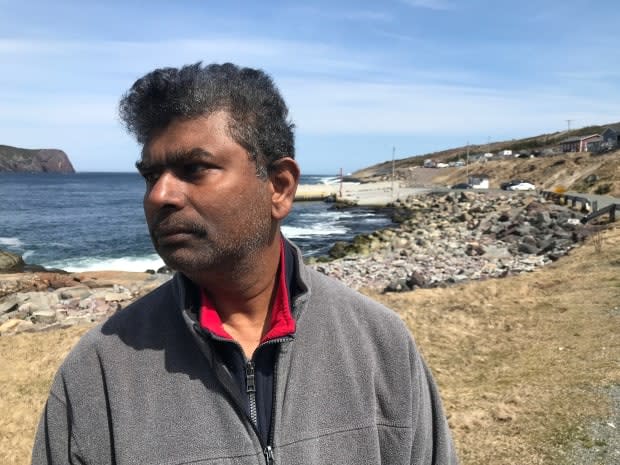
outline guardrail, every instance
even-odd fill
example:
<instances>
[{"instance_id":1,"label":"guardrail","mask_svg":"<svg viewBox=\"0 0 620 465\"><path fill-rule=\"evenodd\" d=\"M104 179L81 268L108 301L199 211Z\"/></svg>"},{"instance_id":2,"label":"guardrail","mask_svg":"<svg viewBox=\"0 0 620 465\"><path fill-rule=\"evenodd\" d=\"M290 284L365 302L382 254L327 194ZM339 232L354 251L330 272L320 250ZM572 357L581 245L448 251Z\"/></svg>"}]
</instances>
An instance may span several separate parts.
<instances>
[{"instance_id":1,"label":"guardrail","mask_svg":"<svg viewBox=\"0 0 620 465\"><path fill-rule=\"evenodd\" d=\"M600 209L596 209L596 201L591 202L594 206L594 210L590 213L582 218L581 221L584 224L588 223L591 220L600 216L608 214L609 216L609 222L615 222L616 218L616 210L620 210L620 204L613 203L605 207Z\"/></svg>"},{"instance_id":2,"label":"guardrail","mask_svg":"<svg viewBox=\"0 0 620 465\"><path fill-rule=\"evenodd\" d=\"M615 222L616 218L616 211L620 209L620 204L616 203L612 203L602 208L598 209L598 202L585 197L568 194L564 194L548 191L543 191L541 194L545 199L554 201L560 204L566 205L570 202L573 209L579 204L581 204L581 210L583 213L587 213L580 221L585 224L594 219L604 215L609 215L609 222Z\"/></svg>"}]
</instances>

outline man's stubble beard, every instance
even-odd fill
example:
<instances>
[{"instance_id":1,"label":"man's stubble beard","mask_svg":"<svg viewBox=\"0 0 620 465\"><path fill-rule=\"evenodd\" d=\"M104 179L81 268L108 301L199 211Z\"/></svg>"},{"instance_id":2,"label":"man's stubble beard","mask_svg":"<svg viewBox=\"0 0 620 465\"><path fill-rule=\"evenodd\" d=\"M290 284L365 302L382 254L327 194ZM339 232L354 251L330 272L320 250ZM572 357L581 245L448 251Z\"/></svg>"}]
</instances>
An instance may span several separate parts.
<instances>
[{"instance_id":1,"label":"man's stubble beard","mask_svg":"<svg viewBox=\"0 0 620 465\"><path fill-rule=\"evenodd\" d=\"M188 275L194 275L202 272L215 271L238 271L255 263L259 252L273 242L277 229L277 225L265 211L260 212L256 205L251 205L247 218L251 220L239 225L234 236L220 234L224 237L209 237L209 234L201 224L194 224L192 228L197 231L194 239L196 246L192 248L180 246L168 252L165 246L159 248L157 241L151 231L151 238L156 250L167 266Z\"/></svg>"}]
</instances>

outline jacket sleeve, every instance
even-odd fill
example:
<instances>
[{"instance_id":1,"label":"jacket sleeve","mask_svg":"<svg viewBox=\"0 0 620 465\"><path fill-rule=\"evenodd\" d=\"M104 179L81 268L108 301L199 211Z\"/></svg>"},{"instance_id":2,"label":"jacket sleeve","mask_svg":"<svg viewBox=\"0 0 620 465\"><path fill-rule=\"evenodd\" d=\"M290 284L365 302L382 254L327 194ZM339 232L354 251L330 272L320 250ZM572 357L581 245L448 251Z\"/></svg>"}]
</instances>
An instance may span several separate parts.
<instances>
[{"instance_id":1,"label":"jacket sleeve","mask_svg":"<svg viewBox=\"0 0 620 465\"><path fill-rule=\"evenodd\" d=\"M457 465L458 461L452 440L450 430L443 409L438 390L431 373L412 341L411 359L412 367L412 380L414 384L412 400L413 404L412 416L413 428L413 440L411 458L411 464L446 465Z\"/></svg>"},{"instance_id":2,"label":"jacket sleeve","mask_svg":"<svg viewBox=\"0 0 620 465\"><path fill-rule=\"evenodd\" d=\"M71 414L66 401L52 390L49 396L39 422L32 453L32 465L82 465L86 462L81 459L78 445L73 435L71 420Z\"/></svg>"}]
</instances>

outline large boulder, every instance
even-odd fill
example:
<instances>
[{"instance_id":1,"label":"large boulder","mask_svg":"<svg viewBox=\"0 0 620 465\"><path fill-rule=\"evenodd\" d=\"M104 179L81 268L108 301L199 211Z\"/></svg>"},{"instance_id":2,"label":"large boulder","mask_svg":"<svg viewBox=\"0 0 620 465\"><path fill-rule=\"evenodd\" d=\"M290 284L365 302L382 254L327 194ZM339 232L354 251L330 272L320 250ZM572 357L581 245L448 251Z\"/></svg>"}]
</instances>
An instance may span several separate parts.
<instances>
[{"instance_id":1,"label":"large boulder","mask_svg":"<svg viewBox=\"0 0 620 465\"><path fill-rule=\"evenodd\" d=\"M0 250L0 272L18 272L23 270L25 264L21 256L16 254L11 253L6 251Z\"/></svg>"}]
</instances>

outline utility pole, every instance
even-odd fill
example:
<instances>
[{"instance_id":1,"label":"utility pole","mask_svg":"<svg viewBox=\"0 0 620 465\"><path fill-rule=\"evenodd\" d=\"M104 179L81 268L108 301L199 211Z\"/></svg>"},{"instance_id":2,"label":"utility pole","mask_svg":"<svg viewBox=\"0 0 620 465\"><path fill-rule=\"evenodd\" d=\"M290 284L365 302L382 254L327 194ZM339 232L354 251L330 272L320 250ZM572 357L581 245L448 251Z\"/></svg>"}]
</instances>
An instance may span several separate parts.
<instances>
[{"instance_id":1,"label":"utility pole","mask_svg":"<svg viewBox=\"0 0 620 465\"><path fill-rule=\"evenodd\" d=\"M469 141L467 141L466 160L466 171L467 183L469 183Z\"/></svg>"},{"instance_id":2,"label":"utility pole","mask_svg":"<svg viewBox=\"0 0 620 465\"><path fill-rule=\"evenodd\" d=\"M394 190L395 170L395 146L393 146L392 155L392 164L391 189L391 193L392 201L394 198Z\"/></svg>"},{"instance_id":3,"label":"utility pole","mask_svg":"<svg viewBox=\"0 0 620 465\"><path fill-rule=\"evenodd\" d=\"M567 132L571 131L570 130L571 122L574 120L568 119L564 121L568 122L567 123Z\"/></svg>"}]
</instances>

